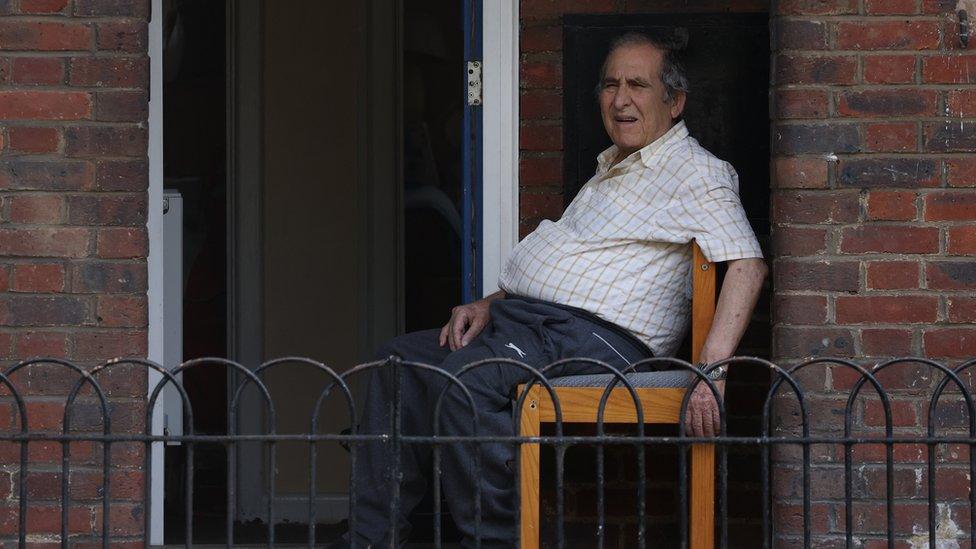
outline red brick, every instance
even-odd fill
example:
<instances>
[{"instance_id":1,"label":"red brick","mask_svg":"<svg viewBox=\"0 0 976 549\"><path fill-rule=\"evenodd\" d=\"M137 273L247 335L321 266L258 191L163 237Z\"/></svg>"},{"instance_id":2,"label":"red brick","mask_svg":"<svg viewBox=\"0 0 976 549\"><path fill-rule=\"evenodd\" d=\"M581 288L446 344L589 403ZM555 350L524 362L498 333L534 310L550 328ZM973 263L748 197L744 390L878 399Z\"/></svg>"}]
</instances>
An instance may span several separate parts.
<instances>
[{"instance_id":1,"label":"red brick","mask_svg":"<svg viewBox=\"0 0 976 549\"><path fill-rule=\"evenodd\" d=\"M27 533L32 534L55 534L61 532L61 510L60 505L50 506L39 506L33 505L28 508L27 519ZM93 511L90 507L71 506L68 512L68 532L74 534L92 533L92 521Z\"/></svg>"},{"instance_id":2,"label":"red brick","mask_svg":"<svg viewBox=\"0 0 976 549\"><path fill-rule=\"evenodd\" d=\"M90 166L87 162L73 161L51 161L20 158L0 163L0 189L33 190L85 190L91 185L91 171Z\"/></svg>"},{"instance_id":3,"label":"red brick","mask_svg":"<svg viewBox=\"0 0 976 549\"><path fill-rule=\"evenodd\" d=\"M947 252L952 255L976 255L976 225L967 225L962 226L950 227L947 230Z\"/></svg>"},{"instance_id":4,"label":"red brick","mask_svg":"<svg viewBox=\"0 0 976 549\"><path fill-rule=\"evenodd\" d=\"M99 50L108 51L117 51L131 53L141 53L147 51L148 27L146 21L114 22L97 23L96 30L96 45Z\"/></svg>"},{"instance_id":5,"label":"red brick","mask_svg":"<svg viewBox=\"0 0 976 549\"><path fill-rule=\"evenodd\" d=\"M954 9L956 2L952 0L922 0L921 13L924 14L949 14L954 13Z\"/></svg>"},{"instance_id":6,"label":"red brick","mask_svg":"<svg viewBox=\"0 0 976 549\"><path fill-rule=\"evenodd\" d=\"M836 24L836 44L839 49L868 50L918 50L935 49L939 47L939 26L937 22L933 21L899 20L886 20L884 21L844 21Z\"/></svg>"},{"instance_id":7,"label":"red brick","mask_svg":"<svg viewBox=\"0 0 976 549\"><path fill-rule=\"evenodd\" d=\"M73 292L78 293L141 293L146 291L146 264L142 262L110 262L92 261L71 265L70 272L71 287Z\"/></svg>"},{"instance_id":8,"label":"red brick","mask_svg":"<svg viewBox=\"0 0 976 549\"><path fill-rule=\"evenodd\" d=\"M9 294L7 298L0 302L0 323L9 326L76 326L88 321L88 300L82 297L61 295L40 296L34 295L21 295Z\"/></svg>"},{"instance_id":9,"label":"red brick","mask_svg":"<svg viewBox=\"0 0 976 549\"><path fill-rule=\"evenodd\" d=\"M146 357L146 332L140 331L98 330L100 331L79 331L71 335L74 351L71 357L78 360L91 360L104 361L118 357Z\"/></svg>"},{"instance_id":10,"label":"red brick","mask_svg":"<svg viewBox=\"0 0 976 549\"><path fill-rule=\"evenodd\" d=\"M890 90L847 91L840 93L837 97L837 111L841 116L864 117L922 116L934 116L937 112L937 96L935 90L910 90L906 89Z\"/></svg>"},{"instance_id":11,"label":"red brick","mask_svg":"<svg viewBox=\"0 0 976 549\"><path fill-rule=\"evenodd\" d=\"M772 233L774 256L808 256L820 254L826 252L826 229L820 228L776 226Z\"/></svg>"},{"instance_id":12,"label":"red brick","mask_svg":"<svg viewBox=\"0 0 976 549\"><path fill-rule=\"evenodd\" d=\"M976 83L976 55L953 55L949 56L933 56L923 58L922 78L925 83L956 83L971 84Z\"/></svg>"},{"instance_id":13,"label":"red brick","mask_svg":"<svg viewBox=\"0 0 976 549\"><path fill-rule=\"evenodd\" d=\"M83 92L49 91L0 91L0 119L15 120L79 120L89 118L92 111L90 94Z\"/></svg>"},{"instance_id":14,"label":"red brick","mask_svg":"<svg viewBox=\"0 0 976 549\"><path fill-rule=\"evenodd\" d=\"M947 105L950 116L971 117L976 116L976 90L954 90L948 92L947 99Z\"/></svg>"},{"instance_id":15,"label":"red brick","mask_svg":"<svg viewBox=\"0 0 976 549\"><path fill-rule=\"evenodd\" d=\"M60 292L64 290L65 280L65 273L63 265L59 264L16 264L13 268L13 273L11 289L15 291L26 292Z\"/></svg>"},{"instance_id":16,"label":"red brick","mask_svg":"<svg viewBox=\"0 0 976 549\"><path fill-rule=\"evenodd\" d=\"M148 67L147 58L83 57L76 57L71 60L69 81L72 86L118 87L145 87L148 81Z\"/></svg>"},{"instance_id":17,"label":"red brick","mask_svg":"<svg viewBox=\"0 0 976 549\"><path fill-rule=\"evenodd\" d=\"M33 331L29 333L19 334L17 342L17 352L22 358L37 357L64 358L67 356L67 334L63 332L45 332Z\"/></svg>"},{"instance_id":18,"label":"red brick","mask_svg":"<svg viewBox=\"0 0 976 549\"><path fill-rule=\"evenodd\" d=\"M11 82L18 84L29 84L56 85L62 83L64 76L64 64L62 59L50 57L16 57L11 60Z\"/></svg>"},{"instance_id":19,"label":"red brick","mask_svg":"<svg viewBox=\"0 0 976 549\"><path fill-rule=\"evenodd\" d=\"M948 318L950 322L965 323L976 323L976 297L947 296Z\"/></svg>"},{"instance_id":20,"label":"red brick","mask_svg":"<svg viewBox=\"0 0 976 549\"><path fill-rule=\"evenodd\" d=\"M872 289L913 289L919 287L919 278L920 267L918 262L896 261L886 261L882 262L867 262L867 288Z\"/></svg>"},{"instance_id":21,"label":"red brick","mask_svg":"<svg viewBox=\"0 0 976 549\"><path fill-rule=\"evenodd\" d=\"M543 88L552 90L562 88L562 84L561 55L557 58L534 61L523 61L520 65L520 86L523 88Z\"/></svg>"},{"instance_id":22,"label":"red brick","mask_svg":"<svg viewBox=\"0 0 976 549\"><path fill-rule=\"evenodd\" d=\"M821 325L825 323L827 318L827 299L823 296L799 295L779 295L774 298L772 310L773 314L773 320L775 324L804 324Z\"/></svg>"},{"instance_id":23,"label":"red brick","mask_svg":"<svg viewBox=\"0 0 976 549\"><path fill-rule=\"evenodd\" d=\"M969 191L946 191L927 194L923 196L924 210L924 219L928 221L967 221L976 219L976 193Z\"/></svg>"},{"instance_id":24,"label":"red brick","mask_svg":"<svg viewBox=\"0 0 976 549\"><path fill-rule=\"evenodd\" d=\"M842 230L841 253L903 253L907 254L930 253L937 253L939 249L939 229L934 227L888 226L880 226L873 225L846 228Z\"/></svg>"},{"instance_id":25,"label":"red brick","mask_svg":"<svg viewBox=\"0 0 976 549\"><path fill-rule=\"evenodd\" d=\"M113 161L100 160L97 165L95 180L95 188L100 191L145 191L148 186L148 163L144 160L133 160Z\"/></svg>"},{"instance_id":26,"label":"red brick","mask_svg":"<svg viewBox=\"0 0 976 549\"><path fill-rule=\"evenodd\" d=\"M547 90L526 90L521 93L520 98L520 109L519 114L522 120L553 119L560 119L562 116L562 97L561 93Z\"/></svg>"},{"instance_id":27,"label":"red brick","mask_svg":"<svg viewBox=\"0 0 976 549\"><path fill-rule=\"evenodd\" d=\"M910 401L890 400L889 407L891 414L891 426L896 427L911 427L919 425L919 417L915 402ZM871 426L885 426L887 422L885 417L884 408L880 400L869 400L865 402L864 413L864 420L866 425ZM892 353L885 356L896 356L901 353Z\"/></svg>"},{"instance_id":28,"label":"red brick","mask_svg":"<svg viewBox=\"0 0 976 549\"><path fill-rule=\"evenodd\" d=\"M904 191L872 191L868 194L867 205L867 219L872 220L913 220L916 216L915 193Z\"/></svg>"},{"instance_id":29,"label":"red brick","mask_svg":"<svg viewBox=\"0 0 976 549\"><path fill-rule=\"evenodd\" d=\"M520 51L529 52L561 51L562 47L562 27L558 25L538 25L534 26L524 26L519 37Z\"/></svg>"},{"instance_id":30,"label":"red brick","mask_svg":"<svg viewBox=\"0 0 976 549\"><path fill-rule=\"evenodd\" d=\"M25 153L48 153L57 151L60 141L59 133L56 128L42 127L8 127L9 146L10 150Z\"/></svg>"},{"instance_id":31,"label":"red brick","mask_svg":"<svg viewBox=\"0 0 976 549\"><path fill-rule=\"evenodd\" d=\"M924 334L923 338L926 356L951 358L970 359L976 356L976 328L945 328L928 330Z\"/></svg>"},{"instance_id":32,"label":"red brick","mask_svg":"<svg viewBox=\"0 0 976 549\"><path fill-rule=\"evenodd\" d=\"M89 24L77 23L33 22L13 20L0 21L0 50L50 50L54 51L89 50L92 43L92 30Z\"/></svg>"},{"instance_id":33,"label":"red brick","mask_svg":"<svg viewBox=\"0 0 976 549\"><path fill-rule=\"evenodd\" d=\"M941 167L938 161L930 158L891 158L872 157L841 161L837 181L841 185L847 187L866 187L870 188L887 187L933 187L938 186L941 178Z\"/></svg>"},{"instance_id":34,"label":"red brick","mask_svg":"<svg viewBox=\"0 0 976 549\"><path fill-rule=\"evenodd\" d=\"M859 196L856 191L832 191L828 192L814 191L781 191L774 194L772 209L774 221L778 223L808 223L813 224L836 223L848 223L858 220Z\"/></svg>"},{"instance_id":35,"label":"red brick","mask_svg":"<svg viewBox=\"0 0 976 549\"><path fill-rule=\"evenodd\" d=\"M97 230L96 244L98 257L108 259L118 259L141 258L147 257L148 251L148 243L145 228L141 227L111 227Z\"/></svg>"},{"instance_id":36,"label":"red brick","mask_svg":"<svg viewBox=\"0 0 976 549\"><path fill-rule=\"evenodd\" d=\"M863 57L865 83L884 84L914 83L916 68L916 56L892 55L875 55Z\"/></svg>"},{"instance_id":37,"label":"red brick","mask_svg":"<svg viewBox=\"0 0 976 549\"><path fill-rule=\"evenodd\" d=\"M914 323L933 322L937 319L938 298L934 296L838 296L836 303L836 320L838 324L875 323Z\"/></svg>"},{"instance_id":38,"label":"red brick","mask_svg":"<svg viewBox=\"0 0 976 549\"><path fill-rule=\"evenodd\" d=\"M800 358L816 356L851 357L855 354L853 333L849 329L814 327L775 327L774 332L774 360L784 358Z\"/></svg>"},{"instance_id":39,"label":"red brick","mask_svg":"<svg viewBox=\"0 0 976 549\"><path fill-rule=\"evenodd\" d=\"M65 130L65 153L71 157L91 157L118 156L141 157L146 155L147 147L147 133L145 128L129 127L70 127Z\"/></svg>"},{"instance_id":40,"label":"red brick","mask_svg":"<svg viewBox=\"0 0 976 549\"><path fill-rule=\"evenodd\" d=\"M11 256L38 257L83 257L87 255L89 246L90 236L89 230L84 228L63 228L38 227L29 229L0 228L0 255Z\"/></svg>"},{"instance_id":41,"label":"red brick","mask_svg":"<svg viewBox=\"0 0 976 549\"><path fill-rule=\"evenodd\" d=\"M147 326L147 303L145 297L133 296L99 295L97 299L96 320L100 326L109 327L127 327L138 328Z\"/></svg>"},{"instance_id":42,"label":"red brick","mask_svg":"<svg viewBox=\"0 0 976 549\"><path fill-rule=\"evenodd\" d=\"M775 157L773 169L776 188L782 189L789 188L826 188L828 184L828 162L820 157Z\"/></svg>"},{"instance_id":43,"label":"red brick","mask_svg":"<svg viewBox=\"0 0 976 549\"><path fill-rule=\"evenodd\" d=\"M562 195L548 194L534 194L522 193L520 197L520 213L522 218L543 218L555 220L559 218L562 214L563 208L563 199Z\"/></svg>"},{"instance_id":44,"label":"red brick","mask_svg":"<svg viewBox=\"0 0 976 549\"><path fill-rule=\"evenodd\" d=\"M968 260L966 261L940 261L927 263L925 273L928 288L936 290L976 290L976 261Z\"/></svg>"},{"instance_id":45,"label":"red brick","mask_svg":"<svg viewBox=\"0 0 976 549\"><path fill-rule=\"evenodd\" d=\"M905 122L903 123L882 123L865 125L865 141L867 150L873 152L912 152L918 149L917 139L918 129L916 123Z\"/></svg>"},{"instance_id":46,"label":"red brick","mask_svg":"<svg viewBox=\"0 0 976 549\"><path fill-rule=\"evenodd\" d=\"M147 18L149 14L149 0L75 0L73 12L75 16L116 16L142 18Z\"/></svg>"},{"instance_id":47,"label":"red brick","mask_svg":"<svg viewBox=\"0 0 976 549\"><path fill-rule=\"evenodd\" d=\"M137 470L122 470L118 469L110 472L110 495L112 501L136 501L141 500L144 483L144 472ZM81 500L98 500L102 497L103 479L102 471L75 471L70 474L71 493L72 499Z\"/></svg>"},{"instance_id":48,"label":"red brick","mask_svg":"<svg viewBox=\"0 0 976 549\"><path fill-rule=\"evenodd\" d=\"M100 196L90 193L91 194L69 196L67 200L68 210L68 223L76 225L144 225L146 221L146 199L144 195L136 194Z\"/></svg>"},{"instance_id":49,"label":"red brick","mask_svg":"<svg viewBox=\"0 0 976 549\"><path fill-rule=\"evenodd\" d=\"M524 157L520 160L519 167L519 185L532 186L561 185L563 180L563 169L561 156L547 156L545 157Z\"/></svg>"},{"instance_id":50,"label":"red brick","mask_svg":"<svg viewBox=\"0 0 976 549\"><path fill-rule=\"evenodd\" d=\"M20 11L23 13L55 13L62 12L68 3L68 0L20 0Z\"/></svg>"},{"instance_id":51,"label":"red brick","mask_svg":"<svg viewBox=\"0 0 976 549\"><path fill-rule=\"evenodd\" d=\"M865 0L864 10L867 14L876 15L916 14L918 10L916 5L918 0Z\"/></svg>"},{"instance_id":52,"label":"red brick","mask_svg":"<svg viewBox=\"0 0 976 549\"><path fill-rule=\"evenodd\" d=\"M855 261L791 261L779 260L774 265L773 271L774 277L774 287L780 290L811 290L848 292L857 291L859 275L859 263Z\"/></svg>"},{"instance_id":53,"label":"red brick","mask_svg":"<svg viewBox=\"0 0 976 549\"><path fill-rule=\"evenodd\" d=\"M857 14L857 0L781 0L776 3L776 8L779 14L784 15L832 15Z\"/></svg>"},{"instance_id":54,"label":"red brick","mask_svg":"<svg viewBox=\"0 0 976 549\"><path fill-rule=\"evenodd\" d=\"M106 91L96 93L95 106L95 119L101 121L116 121L139 122L147 120L148 116L148 95L141 91Z\"/></svg>"},{"instance_id":55,"label":"red brick","mask_svg":"<svg viewBox=\"0 0 976 549\"><path fill-rule=\"evenodd\" d=\"M811 56L785 55L781 54L776 57L776 83L780 85L787 84L853 84L856 79L857 65L856 58L849 56Z\"/></svg>"},{"instance_id":56,"label":"red brick","mask_svg":"<svg viewBox=\"0 0 976 549\"><path fill-rule=\"evenodd\" d=\"M10 207L10 221L14 223L37 224L57 224L63 221L63 197L56 194L44 194L42 195L14 195L9 199Z\"/></svg>"},{"instance_id":57,"label":"red brick","mask_svg":"<svg viewBox=\"0 0 976 549\"><path fill-rule=\"evenodd\" d=\"M826 118L828 111L828 96L826 90L790 89L781 89L776 92L776 111L779 118Z\"/></svg>"},{"instance_id":58,"label":"red brick","mask_svg":"<svg viewBox=\"0 0 976 549\"><path fill-rule=\"evenodd\" d=\"M864 329L861 334L862 344L862 351L865 356L880 357L908 356L912 354L912 331L895 329Z\"/></svg>"},{"instance_id":59,"label":"red brick","mask_svg":"<svg viewBox=\"0 0 976 549\"><path fill-rule=\"evenodd\" d=\"M832 155L843 153L855 153L861 151L861 138L856 124L843 124L835 123L829 124L795 123L793 124L779 124L774 127L773 144L773 152L777 155L805 155L809 154Z\"/></svg>"},{"instance_id":60,"label":"red brick","mask_svg":"<svg viewBox=\"0 0 976 549\"><path fill-rule=\"evenodd\" d=\"M9 289L9 271L8 266L4 265L0 267L0 292L7 292Z\"/></svg>"},{"instance_id":61,"label":"red brick","mask_svg":"<svg viewBox=\"0 0 976 549\"><path fill-rule=\"evenodd\" d=\"M976 122L966 121L945 121L941 122L932 122L923 124L923 147L928 152L976 152Z\"/></svg>"},{"instance_id":62,"label":"red brick","mask_svg":"<svg viewBox=\"0 0 976 549\"><path fill-rule=\"evenodd\" d=\"M827 27L822 21L775 19L774 28L776 44L779 50L825 50L828 46Z\"/></svg>"},{"instance_id":63,"label":"red brick","mask_svg":"<svg viewBox=\"0 0 976 549\"><path fill-rule=\"evenodd\" d=\"M536 151L561 151L563 147L562 138L562 125L521 125L519 135L519 146L521 150Z\"/></svg>"}]
</instances>

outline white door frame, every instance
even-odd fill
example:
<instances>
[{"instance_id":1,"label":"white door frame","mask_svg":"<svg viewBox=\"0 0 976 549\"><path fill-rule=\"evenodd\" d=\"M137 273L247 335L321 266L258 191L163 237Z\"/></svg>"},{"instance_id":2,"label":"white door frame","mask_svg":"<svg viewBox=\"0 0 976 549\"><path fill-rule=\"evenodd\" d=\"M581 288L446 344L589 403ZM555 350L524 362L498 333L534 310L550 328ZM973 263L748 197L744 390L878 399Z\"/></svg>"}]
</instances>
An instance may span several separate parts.
<instances>
[{"instance_id":1,"label":"white door frame","mask_svg":"<svg viewBox=\"0 0 976 549\"><path fill-rule=\"evenodd\" d=\"M484 1L483 6L483 97L483 214L482 287L485 294L494 293L502 266L518 239L519 209L518 205L519 99L519 0L504 1Z\"/></svg>"},{"instance_id":2,"label":"white door frame","mask_svg":"<svg viewBox=\"0 0 976 549\"><path fill-rule=\"evenodd\" d=\"M151 17L148 29L148 53L150 60L150 71L148 117L148 166L149 172L147 230L149 246L147 262L148 278L147 300L148 304L148 359L159 364L163 364L164 337L163 260L163 102L162 23L163 19L162 0L151 0ZM156 443L151 446L151 465L152 469L150 494L146 495L151 503L150 531L146 534L151 545L163 544L164 462L164 444ZM163 421L162 398L159 398L152 419L152 433L161 435L163 431ZM148 370L147 397L163 376L152 370Z\"/></svg>"},{"instance_id":3,"label":"white door frame","mask_svg":"<svg viewBox=\"0 0 976 549\"><path fill-rule=\"evenodd\" d=\"M483 2L484 95L483 132L483 259L482 286L486 294L495 291L501 268L518 239L518 212L519 44L519 0ZM162 104L162 0L152 0L153 16L149 25L150 85L152 100L149 105L149 207L147 227L149 241L148 276L148 305L149 309L148 358L162 364L163 338L163 280L161 259L163 240L161 203L163 187L162 160L163 115ZM163 446L153 445L152 460L152 513L149 540L154 545L163 543ZM277 514L280 519L301 520L305 511L301 506L284 505ZM162 432L162 413L154 415L154 432ZM150 390L159 378L152 373L149 377ZM298 509L298 517L287 516L289 508Z\"/></svg>"}]
</instances>

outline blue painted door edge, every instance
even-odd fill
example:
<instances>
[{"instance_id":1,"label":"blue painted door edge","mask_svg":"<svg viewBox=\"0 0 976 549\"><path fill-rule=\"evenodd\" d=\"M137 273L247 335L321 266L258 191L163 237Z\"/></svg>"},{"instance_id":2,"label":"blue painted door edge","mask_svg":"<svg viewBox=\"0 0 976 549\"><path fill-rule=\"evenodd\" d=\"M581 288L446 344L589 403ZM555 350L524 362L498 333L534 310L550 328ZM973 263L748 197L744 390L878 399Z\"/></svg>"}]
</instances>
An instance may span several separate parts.
<instances>
[{"instance_id":1,"label":"blue painted door edge","mask_svg":"<svg viewBox=\"0 0 976 549\"><path fill-rule=\"evenodd\" d=\"M482 297L483 232L482 203L483 156L482 152L483 120L481 105L470 105L468 101L468 81L467 64L472 61L482 61L482 0L461 0L463 4L462 15L464 50L464 66L462 88L464 106L462 128L462 254L462 302L467 303Z\"/></svg>"}]
</instances>

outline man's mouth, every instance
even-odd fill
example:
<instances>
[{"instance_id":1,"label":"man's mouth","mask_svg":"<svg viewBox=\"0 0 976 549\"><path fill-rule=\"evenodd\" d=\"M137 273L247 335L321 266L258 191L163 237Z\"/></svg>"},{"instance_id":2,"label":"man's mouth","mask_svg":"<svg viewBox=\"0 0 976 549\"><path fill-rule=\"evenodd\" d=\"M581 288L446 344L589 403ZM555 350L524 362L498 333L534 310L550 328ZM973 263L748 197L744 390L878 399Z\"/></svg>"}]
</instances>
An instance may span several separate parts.
<instances>
[{"instance_id":1,"label":"man's mouth","mask_svg":"<svg viewBox=\"0 0 976 549\"><path fill-rule=\"evenodd\" d=\"M615 116L615 121L622 124L627 123L632 123L637 121L636 117L618 116L616 118Z\"/></svg>"}]
</instances>

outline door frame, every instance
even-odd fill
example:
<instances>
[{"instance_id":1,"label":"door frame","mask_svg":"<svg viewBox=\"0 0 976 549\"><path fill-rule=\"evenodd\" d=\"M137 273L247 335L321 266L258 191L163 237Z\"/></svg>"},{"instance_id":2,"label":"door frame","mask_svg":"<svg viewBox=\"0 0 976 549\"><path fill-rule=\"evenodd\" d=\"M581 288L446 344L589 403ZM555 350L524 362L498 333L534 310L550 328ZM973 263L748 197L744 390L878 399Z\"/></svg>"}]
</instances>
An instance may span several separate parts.
<instances>
[{"instance_id":1,"label":"door frame","mask_svg":"<svg viewBox=\"0 0 976 549\"><path fill-rule=\"evenodd\" d=\"M261 227L241 220L261 218L261 150L263 142L260 62L263 51L261 28L261 2L227 2L227 70L228 80L227 141L228 177L242 186L239 190L228 184L228 231L228 295L250 295L246 302L228 299L228 349L231 357L253 368L262 357L260 314L262 303L261 259L250 250L261 251ZM518 240L518 71L519 0L483 2L483 94L482 233L482 293L494 293L503 263ZM152 0L153 14L149 26L149 46L152 95L149 116L149 204L162 202L162 0ZM149 359L161 363L163 344L163 287L161 258L163 245L161 208L148 208L149 257L148 261ZM163 456L161 444L158 452L152 452L152 509L150 543L163 543ZM238 465L239 479L252 479L241 483L237 508L241 514L262 516L267 503L259 496L263 488L262 474L248 475L243 460ZM402 329L399 310L393 315L384 315L386 323L364 336L361 351L364 356L379 343ZM400 301L404 286L400 280L395 289L372 293L372 301L363 307L374 311L380 302ZM282 519L298 520L305 516L305 508L283 497L276 516ZM343 518L346 509L341 499L332 497L322 502L323 518ZM239 430L260 428L262 416L246 412L257 408L244 406ZM363 199L386 202L374 206L384 209L399 208L399 199L373 195ZM396 170L401 159L395 159L395 164L376 169ZM150 388L158 379L149 373Z\"/></svg>"}]
</instances>

